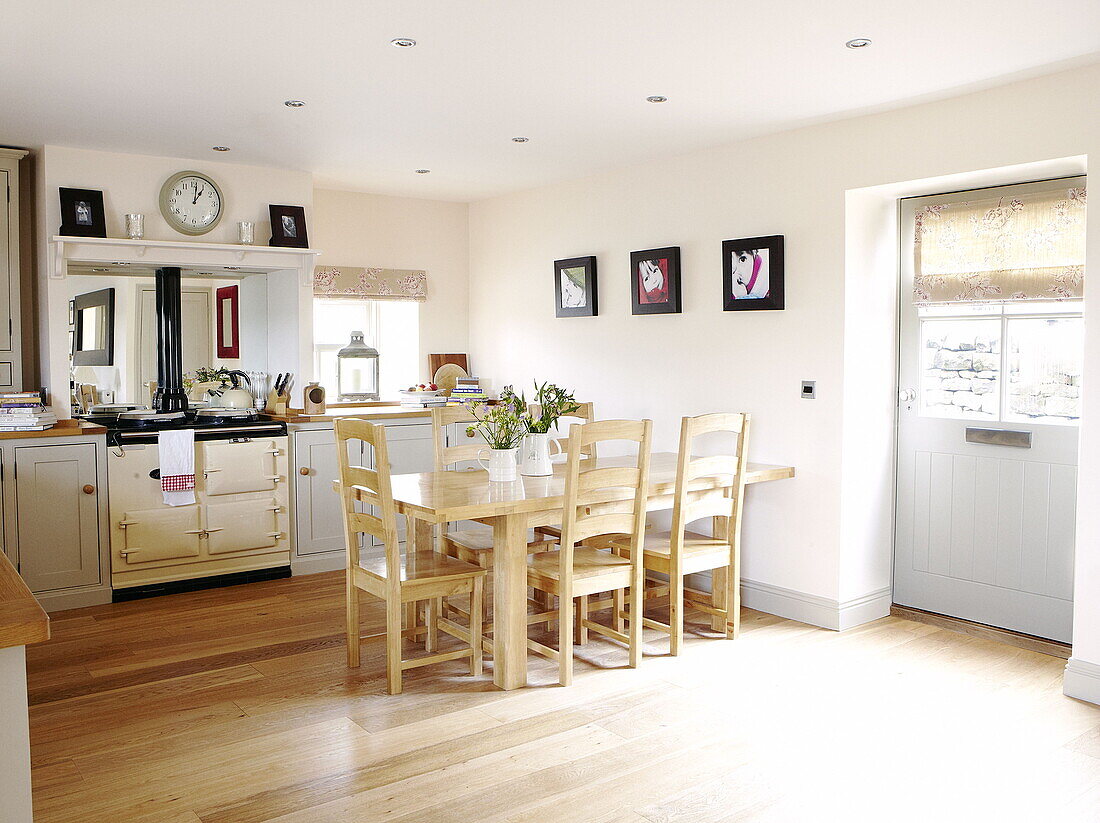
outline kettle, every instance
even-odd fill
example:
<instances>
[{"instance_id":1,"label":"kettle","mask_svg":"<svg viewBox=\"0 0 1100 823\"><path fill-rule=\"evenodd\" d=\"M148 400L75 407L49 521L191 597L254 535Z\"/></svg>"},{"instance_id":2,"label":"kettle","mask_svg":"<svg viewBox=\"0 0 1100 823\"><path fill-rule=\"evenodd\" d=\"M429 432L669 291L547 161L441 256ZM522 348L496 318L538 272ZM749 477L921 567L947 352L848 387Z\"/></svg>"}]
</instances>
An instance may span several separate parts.
<instances>
[{"instance_id":1,"label":"kettle","mask_svg":"<svg viewBox=\"0 0 1100 823\"><path fill-rule=\"evenodd\" d=\"M220 405L225 408L236 409L253 409L255 402L255 398L251 390L251 380L243 371L234 370L229 372L232 387L224 391L220 398ZM243 378L249 389L241 388L240 383Z\"/></svg>"}]
</instances>

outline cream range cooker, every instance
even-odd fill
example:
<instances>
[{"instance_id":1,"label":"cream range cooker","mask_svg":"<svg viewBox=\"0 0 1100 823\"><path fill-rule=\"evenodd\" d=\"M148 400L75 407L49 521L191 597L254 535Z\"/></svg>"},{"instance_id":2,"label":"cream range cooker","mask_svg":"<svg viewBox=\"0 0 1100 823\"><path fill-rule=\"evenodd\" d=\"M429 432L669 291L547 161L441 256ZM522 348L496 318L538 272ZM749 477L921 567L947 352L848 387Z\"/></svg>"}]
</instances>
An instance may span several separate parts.
<instances>
[{"instance_id":1,"label":"cream range cooker","mask_svg":"<svg viewBox=\"0 0 1100 823\"><path fill-rule=\"evenodd\" d=\"M108 475L112 586L117 600L264 578L290 576L290 548L288 504L288 439L285 423L258 419L252 411L206 409L195 412L124 414L111 419L89 418L107 426ZM158 437L161 429L192 428L195 434L196 504L170 507L164 503L160 482Z\"/></svg>"}]
</instances>

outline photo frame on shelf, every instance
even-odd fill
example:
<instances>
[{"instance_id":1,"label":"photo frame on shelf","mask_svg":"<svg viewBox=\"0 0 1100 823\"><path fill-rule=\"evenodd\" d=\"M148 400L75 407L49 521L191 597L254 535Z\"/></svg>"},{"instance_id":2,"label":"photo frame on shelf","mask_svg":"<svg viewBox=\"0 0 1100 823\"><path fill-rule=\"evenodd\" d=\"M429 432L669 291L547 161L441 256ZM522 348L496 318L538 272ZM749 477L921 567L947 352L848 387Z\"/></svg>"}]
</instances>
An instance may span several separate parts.
<instances>
[{"instance_id":1,"label":"photo frame on shelf","mask_svg":"<svg viewBox=\"0 0 1100 823\"><path fill-rule=\"evenodd\" d=\"M61 213L61 224L57 232L63 236L92 237L106 238L105 216L102 191L58 187Z\"/></svg>"},{"instance_id":2,"label":"photo frame on shelf","mask_svg":"<svg viewBox=\"0 0 1100 823\"><path fill-rule=\"evenodd\" d=\"M632 252L630 256L631 276L632 315L681 313L681 272L679 247L665 247Z\"/></svg>"},{"instance_id":3,"label":"photo frame on shelf","mask_svg":"<svg viewBox=\"0 0 1100 823\"><path fill-rule=\"evenodd\" d=\"M784 310L784 237L780 235L765 236L724 241L722 245L723 263L723 309L727 311Z\"/></svg>"},{"instance_id":4,"label":"photo frame on shelf","mask_svg":"<svg viewBox=\"0 0 1100 823\"><path fill-rule=\"evenodd\" d=\"M227 359L240 359L239 306L239 286L235 284L216 289L217 345L217 357Z\"/></svg>"},{"instance_id":5,"label":"photo frame on shelf","mask_svg":"<svg viewBox=\"0 0 1100 823\"><path fill-rule=\"evenodd\" d=\"M308 241L304 207L300 206L280 205L269 205L269 209L272 235L268 245L276 247L308 248Z\"/></svg>"},{"instance_id":6,"label":"photo frame on shelf","mask_svg":"<svg viewBox=\"0 0 1100 823\"><path fill-rule=\"evenodd\" d=\"M598 289L596 256L584 256L554 261L555 317L590 317L598 315Z\"/></svg>"}]
</instances>

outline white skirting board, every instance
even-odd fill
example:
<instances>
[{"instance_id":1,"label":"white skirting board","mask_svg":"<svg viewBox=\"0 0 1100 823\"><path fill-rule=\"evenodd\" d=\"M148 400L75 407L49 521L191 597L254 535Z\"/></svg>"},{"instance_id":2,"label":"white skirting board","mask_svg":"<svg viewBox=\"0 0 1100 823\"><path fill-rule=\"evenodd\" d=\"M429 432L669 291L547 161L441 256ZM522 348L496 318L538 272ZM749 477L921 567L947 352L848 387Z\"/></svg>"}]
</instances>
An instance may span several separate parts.
<instances>
[{"instance_id":1,"label":"white skirting board","mask_svg":"<svg viewBox=\"0 0 1100 823\"><path fill-rule=\"evenodd\" d=\"M892 599L891 587L885 587L860 597L841 602L837 600L742 578L741 589L743 606L759 611L832 630L843 631L889 615ZM688 582L689 587L710 590L710 575L691 575Z\"/></svg>"},{"instance_id":2,"label":"white skirting board","mask_svg":"<svg viewBox=\"0 0 1100 823\"><path fill-rule=\"evenodd\" d=\"M1083 660L1072 656L1066 664L1063 685L1063 693L1067 696L1100 705L1100 665Z\"/></svg>"}]
</instances>

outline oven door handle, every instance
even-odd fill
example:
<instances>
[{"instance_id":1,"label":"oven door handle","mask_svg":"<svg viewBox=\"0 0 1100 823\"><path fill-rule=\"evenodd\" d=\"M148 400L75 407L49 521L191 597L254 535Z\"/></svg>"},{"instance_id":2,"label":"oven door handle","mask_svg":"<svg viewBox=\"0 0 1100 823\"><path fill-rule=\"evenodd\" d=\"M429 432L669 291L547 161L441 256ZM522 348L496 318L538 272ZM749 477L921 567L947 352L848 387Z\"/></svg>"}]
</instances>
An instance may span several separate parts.
<instances>
[{"instance_id":1,"label":"oven door handle","mask_svg":"<svg viewBox=\"0 0 1100 823\"><path fill-rule=\"evenodd\" d=\"M219 532L225 529L223 528L225 527L216 527L212 528L208 528L204 530L207 533Z\"/></svg>"}]
</instances>

